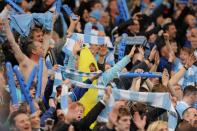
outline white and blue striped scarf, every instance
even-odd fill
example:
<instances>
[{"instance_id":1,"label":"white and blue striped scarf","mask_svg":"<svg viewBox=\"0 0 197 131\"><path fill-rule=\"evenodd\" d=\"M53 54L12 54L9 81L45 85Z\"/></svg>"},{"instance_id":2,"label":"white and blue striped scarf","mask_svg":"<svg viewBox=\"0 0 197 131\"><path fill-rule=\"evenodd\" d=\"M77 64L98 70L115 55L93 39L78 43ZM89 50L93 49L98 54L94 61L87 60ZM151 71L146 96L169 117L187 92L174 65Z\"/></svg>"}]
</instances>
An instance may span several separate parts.
<instances>
[{"instance_id":1,"label":"white and blue striped scarf","mask_svg":"<svg viewBox=\"0 0 197 131\"><path fill-rule=\"evenodd\" d=\"M98 119L98 120L107 121L108 114L111 110L114 104L115 100L122 100L122 99L130 101L142 102L146 103L151 106L166 109L168 112L168 125L169 131L173 131L175 129L177 122L177 114L171 102L170 95L169 93L151 93L137 92L133 92L128 90L114 89L113 87L112 92L112 94L110 98L110 102L109 103L99 116ZM86 84L84 83L72 80L71 81L72 84L82 88L93 88L102 90L106 87L99 85ZM61 105L64 105L63 108L67 108L66 105L67 105L65 101L66 100L61 100ZM57 76L55 79L61 79L62 75L61 77L61 73L57 73L58 78ZM68 97L68 93L65 93L61 96L66 98ZM60 81L62 80L57 80ZM63 109L66 110L68 109Z\"/></svg>"},{"instance_id":2,"label":"white and blue striped scarf","mask_svg":"<svg viewBox=\"0 0 197 131\"><path fill-rule=\"evenodd\" d=\"M55 78L53 88L53 92L56 92L56 87L62 84L64 78L63 77L62 73L69 74L76 76L83 77L92 77L97 75L103 72L92 72L90 73L78 71L73 69L69 69L64 67L60 65L59 64L59 68L55 73Z\"/></svg>"},{"instance_id":3,"label":"white and blue striped scarf","mask_svg":"<svg viewBox=\"0 0 197 131\"><path fill-rule=\"evenodd\" d=\"M95 44L100 45L107 44L108 49L109 48L113 48L113 46L109 37L105 37L90 35L85 34L73 33L71 37L69 39L68 37L65 45L62 50L63 51L65 51L67 49L71 51L72 51L74 46L76 42L76 41L80 40L84 42L83 43Z\"/></svg>"}]
</instances>

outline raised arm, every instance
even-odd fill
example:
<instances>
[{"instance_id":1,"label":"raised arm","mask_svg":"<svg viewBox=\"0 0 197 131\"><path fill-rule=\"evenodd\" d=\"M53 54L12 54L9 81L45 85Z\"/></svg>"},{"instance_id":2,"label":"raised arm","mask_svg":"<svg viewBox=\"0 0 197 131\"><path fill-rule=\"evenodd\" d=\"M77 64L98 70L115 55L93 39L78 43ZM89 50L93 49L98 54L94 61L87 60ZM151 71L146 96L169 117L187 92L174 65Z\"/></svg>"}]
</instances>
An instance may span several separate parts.
<instances>
[{"instance_id":1,"label":"raised arm","mask_svg":"<svg viewBox=\"0 0 197 131\"><path fill-rule=\"evenodd\" d=\"M2 22L3 26L5 27L4 30L8 40L10 44L11 48L13 51L15 57L19 63L23 61L24 60L26 56L25 55L21 50L19 46L16 42L14 37L10 29L9 23L8 19L3 19ZM1 23L1 19L0 21Z\"/></svg>"},{"instance_id":2,"label":"raised arm","mask_svg":"<svg viewBox=\"0 0 197 131\"><path fill-rule=\"evenodd\" d=\"M137 47L133 46L130 52L130 53L117 63L111 68L103 73L101 77L102 77L102 81L105 86L112 80L117 77L117 73L122 71L123 68L129 63L131 58L133 57L134 53L134 52L136 48Z\"/></svg>"},{"instance_id":3,"label":"raised arm","mask_svg":"<svg viewBox=\"0 0 197 131\"><path fill-rule=\"evenodd\" d=\"M194 55L193 55L189 56L189 58L187 60L187 62L174 76L173 75L169 81L168 85L169 87L173 86L178 83L179 80L183 77L185 72L193 65L194 62L195 64L196 59Z\"/></svg>"}]
</instances>

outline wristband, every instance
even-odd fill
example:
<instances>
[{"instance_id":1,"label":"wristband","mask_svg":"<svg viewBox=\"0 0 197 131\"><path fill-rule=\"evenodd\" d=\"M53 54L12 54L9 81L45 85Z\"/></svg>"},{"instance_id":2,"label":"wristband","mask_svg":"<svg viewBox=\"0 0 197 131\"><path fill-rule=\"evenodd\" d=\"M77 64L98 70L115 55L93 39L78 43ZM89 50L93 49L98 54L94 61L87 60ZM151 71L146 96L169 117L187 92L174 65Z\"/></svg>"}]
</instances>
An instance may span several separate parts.
<instances>
[{"instance_id":1,"label":"wristband","mask_svg":"<svg viewBox=\"0 0 197 131\"><path fill-rule=\"evenodd\" d=\"M187 68L185 65L183 66L185 70L188 70L188 66Z\"/></svg>"},{"instance_id":2,"label":"wristband","mask_svg":"<svg viewBox=\"0 0 197 131\"><path fill-rule=\"evenodd\" d=\"M154 60L150 60L149 58L146 59L152 64L154 64Z\"/></svg>"},{"instance_id":3,"label":"wristband","mask_svg":"<svg viewBox=\"0 0 197 131\"><path fill-rule=\"evenodd\" d=\"M106 104L104 100L103 99L99 101L104 105L105 107L106 105Z\"/></svg>"}]
</instances>

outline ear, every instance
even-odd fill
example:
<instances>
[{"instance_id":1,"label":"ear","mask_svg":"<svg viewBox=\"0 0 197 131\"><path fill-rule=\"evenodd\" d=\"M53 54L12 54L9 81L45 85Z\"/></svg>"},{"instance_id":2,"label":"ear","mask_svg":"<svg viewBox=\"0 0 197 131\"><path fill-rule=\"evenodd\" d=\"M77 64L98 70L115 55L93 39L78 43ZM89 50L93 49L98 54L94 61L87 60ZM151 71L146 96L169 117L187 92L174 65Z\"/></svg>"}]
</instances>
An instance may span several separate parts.
<instances>
[{"instance_id":1,"label":"ear","mask_svg":"<svg viewBox=\"0 0 197 131\"><path fill-rule=\"evenodd\" d=\"M37 54L37 51L34 49L32 49L31 52L33 54Z\"/></svg>"}]
</instances>

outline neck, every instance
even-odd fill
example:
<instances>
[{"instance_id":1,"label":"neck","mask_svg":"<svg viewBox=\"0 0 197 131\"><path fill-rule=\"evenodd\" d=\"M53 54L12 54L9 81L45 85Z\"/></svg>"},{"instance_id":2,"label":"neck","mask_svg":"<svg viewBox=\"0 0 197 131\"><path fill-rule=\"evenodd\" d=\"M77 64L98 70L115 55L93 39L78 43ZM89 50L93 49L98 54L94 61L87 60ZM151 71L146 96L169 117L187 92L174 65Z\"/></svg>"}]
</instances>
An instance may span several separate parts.
<instances>
[{"instance_id":1,"label":"neck","mask_svg":"<svg viewBox=\"0 0 197 131\"><path fill-rule=\"evenodd\" d=\"M72 122L72 118L70 117L68 116L70 115L66 115L65 119L65 123L70 124Z\"/></svg>"},{"instance_id":2,"label":"neck","mask_svg":"<svg viewBox=\"0 0 197 131\"><path fill-rule=\"evenodd\" d=\"M108 121L110 122L107 122L106 126L108 127L106 128L113 129L114 125L113 126L112 122Z\"/></svg>"},{"instance_id":3,"label":"neck","mask_svg":"<svg viewBox=\"0 0 197 131\"><path fill-rule=\"evenodd\" d=\"M192 104L192 103L189 97L183 97L183 101L186 102L190 107Z\"/></svg>"},{"instance_id":4,"label":"neck","mask_svg":"<svg viewBox=\"0 0 197 131\"><path fill-rule=\"evenodd\" d=\"M36 63L38 63L39 59L39 56L35 55L31 55L30 58L32 60Z\"/></svg>"}]
</instances>

